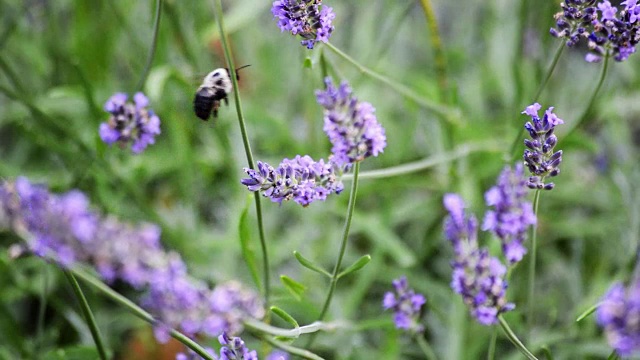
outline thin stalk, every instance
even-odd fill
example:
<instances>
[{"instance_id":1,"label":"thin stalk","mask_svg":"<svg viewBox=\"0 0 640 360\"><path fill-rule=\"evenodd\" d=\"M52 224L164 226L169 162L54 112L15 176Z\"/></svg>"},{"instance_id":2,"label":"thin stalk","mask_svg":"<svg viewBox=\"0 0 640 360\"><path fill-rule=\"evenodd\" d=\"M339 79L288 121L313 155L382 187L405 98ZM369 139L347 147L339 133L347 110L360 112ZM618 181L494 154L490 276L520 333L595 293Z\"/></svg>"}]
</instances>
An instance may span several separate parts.
<instances>
[{"instance_id":1,"label":"thin stalk","mask_svg":"<svg viewBox=\"0 0 640 360\"><path fill-rule=\"evenodd\" d=\"M136 86L136 91L141 91L148 76L155 55L159 30L163 0L156 0L156 10L154 20L154 24L152 40L151 47L149 51L146 63L142 73L141 77Z\"/></svg>"},{"instance_id":2,"label":"thin stalk","mask_svg":"<svg viewBox=\"0 0 640 360\"><path fill-rule=\"evenodd\" d=\"M429 28L431 43L433 47L434 51L435 64L438 81L441 91L445 94L445 98L449 97L448 90L447 70L445 54L439 32L437 19L430 0L420 0L427 22Z\"/></svg>"},{"instance_id":3,"label":"thin stalk","mask_svg":"<svg viewBox=\"0 0 640 360\"><path fill-rule=\"evenodd\" d=\"M435 353L431 347L422 334L417 334L415 337L417 342L419 346L423 352L427 360L437 360L437 357Z\"/></svg>"},{"instance_id":4,"label":"thin stalk","mask_svg":"<svg viewBox=\"0 0 640 360\"><path fill-rule=\"evenodd\" d=\"M607 360L616 360L620 359L620 358L615 350L608 356Z\"/></svg>"},{"instance_id":5,"label":"thin stalk","mask_svg":"<svg viewBox=\"0 0 640 360\"><path fill-rule=\"evenodd\" d=\"M528 312L527 321L529 325L529 341L531 341L531 337L534 325L535 285L536 256L537 250L537 231L538 221L536 221L532 228L531 254L529 268L529 281L528 304ZM533 206L535 216L537 217L538 212L539 200L541 189L535 190Z\"/></svg>"},{"instance_id":6,"label":"thin stalk","mask_svg":"<svg viewBox=\"0 0 640 360\"><path fill-rule=\"evenodd\" d=\"M538 360L524 345L518 338L501 315L499 315L498 318L499 322L505 333L511 342L530 360Z\"/></svg>"},{"instance_id":7,"label":"thin stalk","mask_svg":"<svg viewBox=\"0 0 640 360\"><path fill-rule=\"evenodd\" d=\"M261 336L260 338L273 346L281 349L289 353L289 354L296 355L302 358L313 360L323 360L325 359L312 352L307 350L291 346L286 343L272 338L268 336Z\"/></svg>"},{"instance_id":8,"label":"thin stalk","mask_svg":"<svg viewBox=\"0 0 640 360\"><path fill-rule=\"evenodd\" d=\"M532 102L533 103L537 102L542 92L546 86L554 71L556 67L560 57L565 47L565 43L560 41L560 44L549 67L548 68L544 78L537 90ZM524 132L522 131L518 131L516 137L513 142L509 153L508 162L511 163L514 161L516 151L518 147L522 145L522 143ZM521 124L517 126L521 128Z\"/></svg>"},{"instance_id":9,"label":"thin stalk","mask_svg":"<svg viewBox=\"0 0 640 360\"><path fill-rule=\"evenodd\" d=\"M100 332L90 307L88 302L81 289L76 279L69 270L63 269L63 273L69 282L80 305L84 317L90 330L93 339L101 359L106 360L108 359L107 353L101 338Z\"/></svg>"},{"instance_id":10,"label":"thin stalk","mask_svg":"<svg viewBox=\"0 0 640 360\"><path fill-rule=\"evenodd\" d=\"M592 108L594 104L596 98L605 80L608 68L609 60L610 56L605 56L604 59L603 64L598 82L590 98L587 106L585 109L577 119L575 124L568 132L564 137L566 139L574 132L584 123Z\"/></svg>"},{"instance_id":11,"label":"thin stalk","mask_svg":"<svg viewBox=\"0 0 640 360\"><path fill-rule=\"evenodd\" d=\"M330 43L325 43L325 45L335 53L357 68L362 73L388 86L396 91L403 96L412 100L424 108L430 110L439 115L444 116L447 120L452 122L457 121L457 117L459 116L459 110L442 104L439 104L423 97L407 87L388 78L383 75L377 73L359 63L351 57Z\"/></svg>"},{"instance_id":12,"label":"thin stalk","mask_svg":"<svg viewBox=\"0 0 640 360\"><path fill-rule=\"evenodd\" d=\"M156 324L157 322L151 315L130 300L115 291L101 281L79 269L74 269L69 271L77 277L88 283L120 305L124 307L140 319L151 324ZM207 360L215 360L205 349L185 335L178 331L173 329L169 330L170 335L181 343L195 352L203 358Z\"/></svg>"},{"instance_id":13,"label":"thin stalk","mask_svg":"<svg viewBox=\"0 0 640 360\"><path fill-rule=\"evenodd\" d=\"M350 194L345 222L338 258L333 271L328 292L321 312L318 318L318 321L322 321L326 315L330 305L336 287L341 266L345 252L354 211L358 186L358 181L360 166L360 162L356 162L354 166L353 179ZM309 339L306 347L310 347L316 337L314 333Z\"/></svg>"},{"instance_id":14,"label":"thin stalk","mask_svg":"<svg viewBox=\"0 0 640 360\"><path fill-rule=\"evenodd\" d=\"M224 19L221 0L215 0L214 12L219 30L225 57L231 76L235 101L235 105L248 165L251 169L255 169L254 161L249 141L242 108L237 77L236 74L236 68L232 56L230 47L227 40L224 23ZM263 260L264 291L265 307L268 308L270 304L270 271L268 253L264 231L263 219L261 205L261 199L259 193L255 191L254 195L260 242Z\"/></svg>"},{"instance_id":15,"label":"thin stalk","mask_svg":"<svg viewBox=\"0 0 640 360\"><path fill-rule=\"evenodd\" d=\"M43 339L44 320L47 304L47 295L49 284L49 279L48 266L45 265L43 268L43 277L42 290L40 294L39 303L37 322L36 352L38 351L38 347L40 346Z\"/></svg>"},{"instance_id":16,"label":"thin stalk","mask_svg":"<svg viewBox=\"0 0 640 360\"><path fill-rule=\"evenodd\" d=\"M487 360L494 360L495 358L495 354L497 339L497 328L494 327L493 329L491 338L487 355Z\"/></svg>"}]
</instances>

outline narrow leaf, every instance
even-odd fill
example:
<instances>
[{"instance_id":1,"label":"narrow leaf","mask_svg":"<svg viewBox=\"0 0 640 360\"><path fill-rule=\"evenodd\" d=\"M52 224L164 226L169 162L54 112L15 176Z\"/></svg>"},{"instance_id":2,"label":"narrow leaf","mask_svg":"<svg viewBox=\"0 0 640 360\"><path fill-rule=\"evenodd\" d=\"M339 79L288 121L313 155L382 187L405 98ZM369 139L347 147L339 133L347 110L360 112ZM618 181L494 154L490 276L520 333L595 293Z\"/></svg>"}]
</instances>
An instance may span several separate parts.
<instances>
[{"instance_id":1,"label":"narrow leaf","mask_svg":"<svg viewBox=\"0 0 640 360\"><path fill-rule=\"evenodd\" d=\"M300 301L304 292L306 289L306 287L296 281L285 275L280 275L280 279L283 284L287 289L296 299L296 300Z\"/></svg>"},{"instance_id":2,"label":"narrow leaf","mask_svg":"<svg viewBox=\"0 0 640 360\"><path fill-rule=\"evenodd\" d=\"M541 351L542 351L546 358L546 360L552 360L554 359L549 348L545 345L541 347Z\"/></svg>"},{"instance_id":3,"label":"narrow leaf","mask_svg":"<svg viewBox=\"0 0 640 360\"><path fill-rule=\"evenodd\" d=\"M296 251L294 251L294 255L300 264L305 267L313 271L323 274L328 277L330 278L332 277L330 273L323 269L318 265L307 259L299 253Z\"/></svg>"},{"instance_id":4,"label":"narrow leaf","mask_svg":"<svg viewBox=\"0 0 640 360\"><path fill-rule=\"evenodd\" d=\"M250 229L248 211L252 197L248 197L240 216L239 225L239 235L242 254L246 264L249 269L252 278L257 287L260 289L262 288L259 276L255 253L251 247L250 240Z\"/></svg>"},{"instance_id":5,"label":"narrow leaf","mask_svg":"<svg viewBox=\"0 0 640 360\"><path fill-rule=\"evenodd\" d=\"M338 279L344 276L357 271L361 269L368 264L371 260L371 256L369 255L365 255L359 258L359 259L346 269L343 271L338 275Z\"/></svg>"},{"instance_id":6,"label":"narrow leaf","mask_svg":"<svg viewBox=\"0 0 640 360\"><path fill-rule=\"evenodd\" d=\"M272 312L290 324L296 328L300 327L299 326L298 322L290 315L287 312L280 308L276 306L271 306L270 308L271 312Z\"/></svg>"},{"instance_id":7,"label":"narrow leaf","mask_svg":"<svg viewBox=\"0 0 640 360\"><path fill-rule=\"evenodd\" d=\"M577 322L579 322L590 315L597 310L601 303L597 303L589 308L584 312L580 315L578 317L576 321Z\"/></svg>"}]
</instances>

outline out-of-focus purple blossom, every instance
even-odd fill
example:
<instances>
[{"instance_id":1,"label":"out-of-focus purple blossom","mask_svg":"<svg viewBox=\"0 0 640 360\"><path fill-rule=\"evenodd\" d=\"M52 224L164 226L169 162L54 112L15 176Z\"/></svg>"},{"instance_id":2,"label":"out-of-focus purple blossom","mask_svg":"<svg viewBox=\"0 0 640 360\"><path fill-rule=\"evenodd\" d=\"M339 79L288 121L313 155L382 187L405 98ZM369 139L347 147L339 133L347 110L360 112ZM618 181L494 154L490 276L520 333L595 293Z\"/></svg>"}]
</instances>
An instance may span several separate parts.
<instances>
[{"instance_id":1,"label":"out-of-focus purple blossom","mask_svg":"<svg viewBox=\"0 0 640 360\"><path fill-rule=\"evenodd\" d=\"M8 227L27 239L27 249L34 254L51 259L65 267L70 267L77 263L84 263L94 266L103 280L109 283L118 280L125 282L137 289L149 291L140 303L158 320L153 331L159 341L168 341L170 329L178 329L191 337L201 333L215 337L224 331L234 334L242 332L242 321L247 318L261 318L265 315L263 305L256 293L245 289L237 282L219 284L212 289L188 276L186 266L177 253L164 251L160 243L160 229L154 224L134 225L122 222L111 216L104 217L89 209L88 199L77 190L60 195L51 194L44 186L33 185L25 178L19 178L14 182L0 182L0 226Z\"/></svg>"},{"instance_id":2,"label":"out-of-focus purple blossom","mask_svg":"<svg viewBox=\"0 0 640 360\"><path fill-rule=\"evenodd\" d=\"M287 31L294 35L300 35L303 39L300 43L309 49L313 49L316 42L327 42L334 29L332 22L335 17L332 8L322 4L322 0L277 0L273 2L271 11L273 15L278 21L278 25L282 32Z\"/></svg>"},{"instance_id":3,"label":"out-of-focus purple blossom","mask_svg":"<svg viewBox=\"0 0 640 360\"><path fill-rule=\"evenodd\" d=\"M527 167L532 175L527 182L527 186L532 189L541 189L550 190L554 187L553 183L544 184L547 177L556 177L560 172L559 166L562 160L562 150L553 152L558 140L554 132L556 126L565 122L553 113L553 107L549 107L542 118L537 115L542 105L535 103L526 108L522 113L531 117L531 121L526 123L524 127L530 135L531 139L525 139L524 144L528 148L524 150L524 163Z\"/></svg>"},{"instance_id":4,"label":"out-of-focus purple blossom","mask_svg":"<svg viewBox=\"0 0 640 360\"><path fill-rule=\"evenodd\" d=\"M127 102L127 95L123 93L116 93L105 103L104 108L110 115L108 121L100 124L99 135L104 142L110 145L117 142L123 148L131 144L131 149L133 153L140 153L149 145L155 143L155 136L160 134L160 119L153 111L147 108L149 100L143 93L139 92L134 95L134 103Z\"/></svg>"},{"instance_id":5,"label":"out-of-focus purple blossom","mask_svg":"<svg viewBox=\"0 0 640 360\"><path fill-rule=\"evenodd\" d=\"M478 322L484 325L491 325L497 323L497 318L499 314L512 310L516 305L507 302L506 297L507 282L504 278L507 269L496 257L491 257L486 248L478 248L477 239L477 223L473 215L466 217L464 209L464 202L458 194L446 194L444 198L444 204L450 215L445 221L445 234L447 238L453 245L455 255L452 265L453 269L451 286L453 290L461 295L470 312Z\"/></svg>"},{"instance_id":6,"label":"out-of-focus purple blossom","mask_svg":"<svg viewBox=\"0 0 640 360\"><path fill-rule=\"evenodd\" d=\"M270 353L269 353L265 359L266 360L289 360L290 358L289 354L286 352L279 350L275 350Z\"/></svg>"},{"instance_id":7,"label":"out-of-focus purple blossom","mask_svg":"<svg viewBox=\"0 0 640 360\"><path fill-rule=\"evenodd\" d=\"M596 313L597 322L604 330L610 346L615 349L618 355L622 357L628 357L640 353L640 279L636 279L626 289L622 283L615 283L604 296Z\"/></svg>"},{"instance_id":8,"label":"out-of-focus purple blossom","mask_svg":"<svg viewBox=\"0 0 640 360\"><path fill-rule=\"evenodd\" d=\"M485 193L485 200L488 206L493 206L494 209L486 212L481 230L493 232L501 241L503 253L510 264L518 263L527 251L523 244L526 239L528 227L536 223L536 217L531 203L526 201L527 190L526 181L522 164L518 164L515 168L505 167L498 178L497 184Z\"/></svg>"},{"instance_id":9,"label":"out-of-focus purple blossom","mask_svg":"<svg viewBox=\"0 0 640 360\"><path fill-rule=\"evenodd\" d=\"M229 337L225 331L218 338L218 340L222 346L220 350L220 355L219 360L258 360L257 354L255 350L250 351L245 345L244 341L239 337Z\"/></svg>"},{"instance_id":10,"label":"out-of-focus purple blossom","mask_svg":"<svg viewBox=\"0 0 640 360\"><path fill-rule=\"evenodd\" d=\"M324 201L328 195L334 192L338 194L343 190L343 185L338 177L342 175L342 170L330 159L327 163L322 159L316 162L309 155L302 156L298 155L293 159L284 159L277 168L261 161L257 161L257 169L243 168L249 178L241 179L241 183L251 191L260 191L263 195L280 204L284 201L292 200L306 207L314 201Z\"/></svg>"},{"instance_id":11,"label":"out-of-focus purple blossom","mask_svg":"<svg viewBox=\"0 0 640 360\"><path fill-rule=\"evenodd\" d=\"M556 26L550 30L552 35L559 38L565 38L567 46L571 47L576 46L581 39L587 39L590 52L584 59L589 62L600 62L604 56L611 56L617 61L624 61L635 51L635 47L640 40L640 25L637 20L640 13L640 7L635 0L620 3L625 8L619 9L615 7L607 0L601 1L596 4L597 0L566 0L561 4L563 11L555 14Z\"/></svg>"},{"instance_id":12,"label":"out-of-focus purple blossom","mask_svg":"<svg viewBox=\"0 0 640 360\"><path fill-rule=\"evenodd\" d=\"M394 292L386 292L383 299L383 307L385 310L394 309L394 321L396 328L407 331L413 334L424 332L424 326L419 323L420 319L422 306L426 303L426 298L421 294L416 294L413 289L409 288L406 276L393 281Z\"/></svg>"},{"instance_id":13,"label":"out-of-focus purple blossom","mask_svg":"<svg viewBox=\"0 0 640 360\"><path fill-rule=\"evenodd\" d=\"M342 167L361 161L370 156L378 156L386 146L385 130L377 120L375 113L375 109L370 103L358 101L352 94L350 86L344 81L337 89L328 76L325 80L326 90L316 90L317 102L324 107L324 130L332 144L332 152L335 162Z\"/></svg>"}]
</instances>

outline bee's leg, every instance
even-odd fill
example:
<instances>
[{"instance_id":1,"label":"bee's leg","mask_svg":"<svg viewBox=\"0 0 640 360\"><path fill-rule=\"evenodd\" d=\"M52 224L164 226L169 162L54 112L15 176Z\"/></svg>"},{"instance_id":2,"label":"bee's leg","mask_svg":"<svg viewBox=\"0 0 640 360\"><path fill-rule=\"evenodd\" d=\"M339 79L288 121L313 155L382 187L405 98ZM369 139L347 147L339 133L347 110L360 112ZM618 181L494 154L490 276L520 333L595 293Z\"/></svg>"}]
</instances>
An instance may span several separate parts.
<instances>
[{"instance_id":1,"label":"bee's leg","mask_svg":"<svg viewBox=\"0 0 640 360\"><path fill-rule=\"evenodd\" d=\"M217 118L218 112L217 107L214 107L213 110L213 114L214 118Z\"/></svg>"},{"instance_id":2,"label":"bee's leg","mask_svg":"<svg viewBox=\"0 0 640 360\"><path fill-rule=\"evenodd\" d=\"M224 100L226 105L228 106L229 105L228 98L229 97L225 97Z\"/></svg>"}]
</instances>

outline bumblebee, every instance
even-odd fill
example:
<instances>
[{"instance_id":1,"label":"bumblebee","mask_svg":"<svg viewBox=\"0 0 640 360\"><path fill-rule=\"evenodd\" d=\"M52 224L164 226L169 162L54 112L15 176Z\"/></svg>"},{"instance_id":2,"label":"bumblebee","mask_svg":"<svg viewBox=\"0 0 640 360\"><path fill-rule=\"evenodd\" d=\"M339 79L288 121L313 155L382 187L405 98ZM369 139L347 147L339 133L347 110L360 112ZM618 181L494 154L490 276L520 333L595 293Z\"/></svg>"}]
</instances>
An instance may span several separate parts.
<instances>
[{"instance_id":1,"label":"bumblebee","mask_svg":"<svg viewBox=\"0 0 640 360\"><path fill-rule=\"evenodd\" d=\"M211 114L216 118L222 99L228 106L228 95L233 89L232 81L229 72L228 68L218 68L206 75L203 82L197 90L194 100L194 110L196 115L201 119L207 121ZM239 70L250 65L246 65L236 69ZM238 72L236 70L236 79L239 80Z\"/></svg>"}]
</instances>

